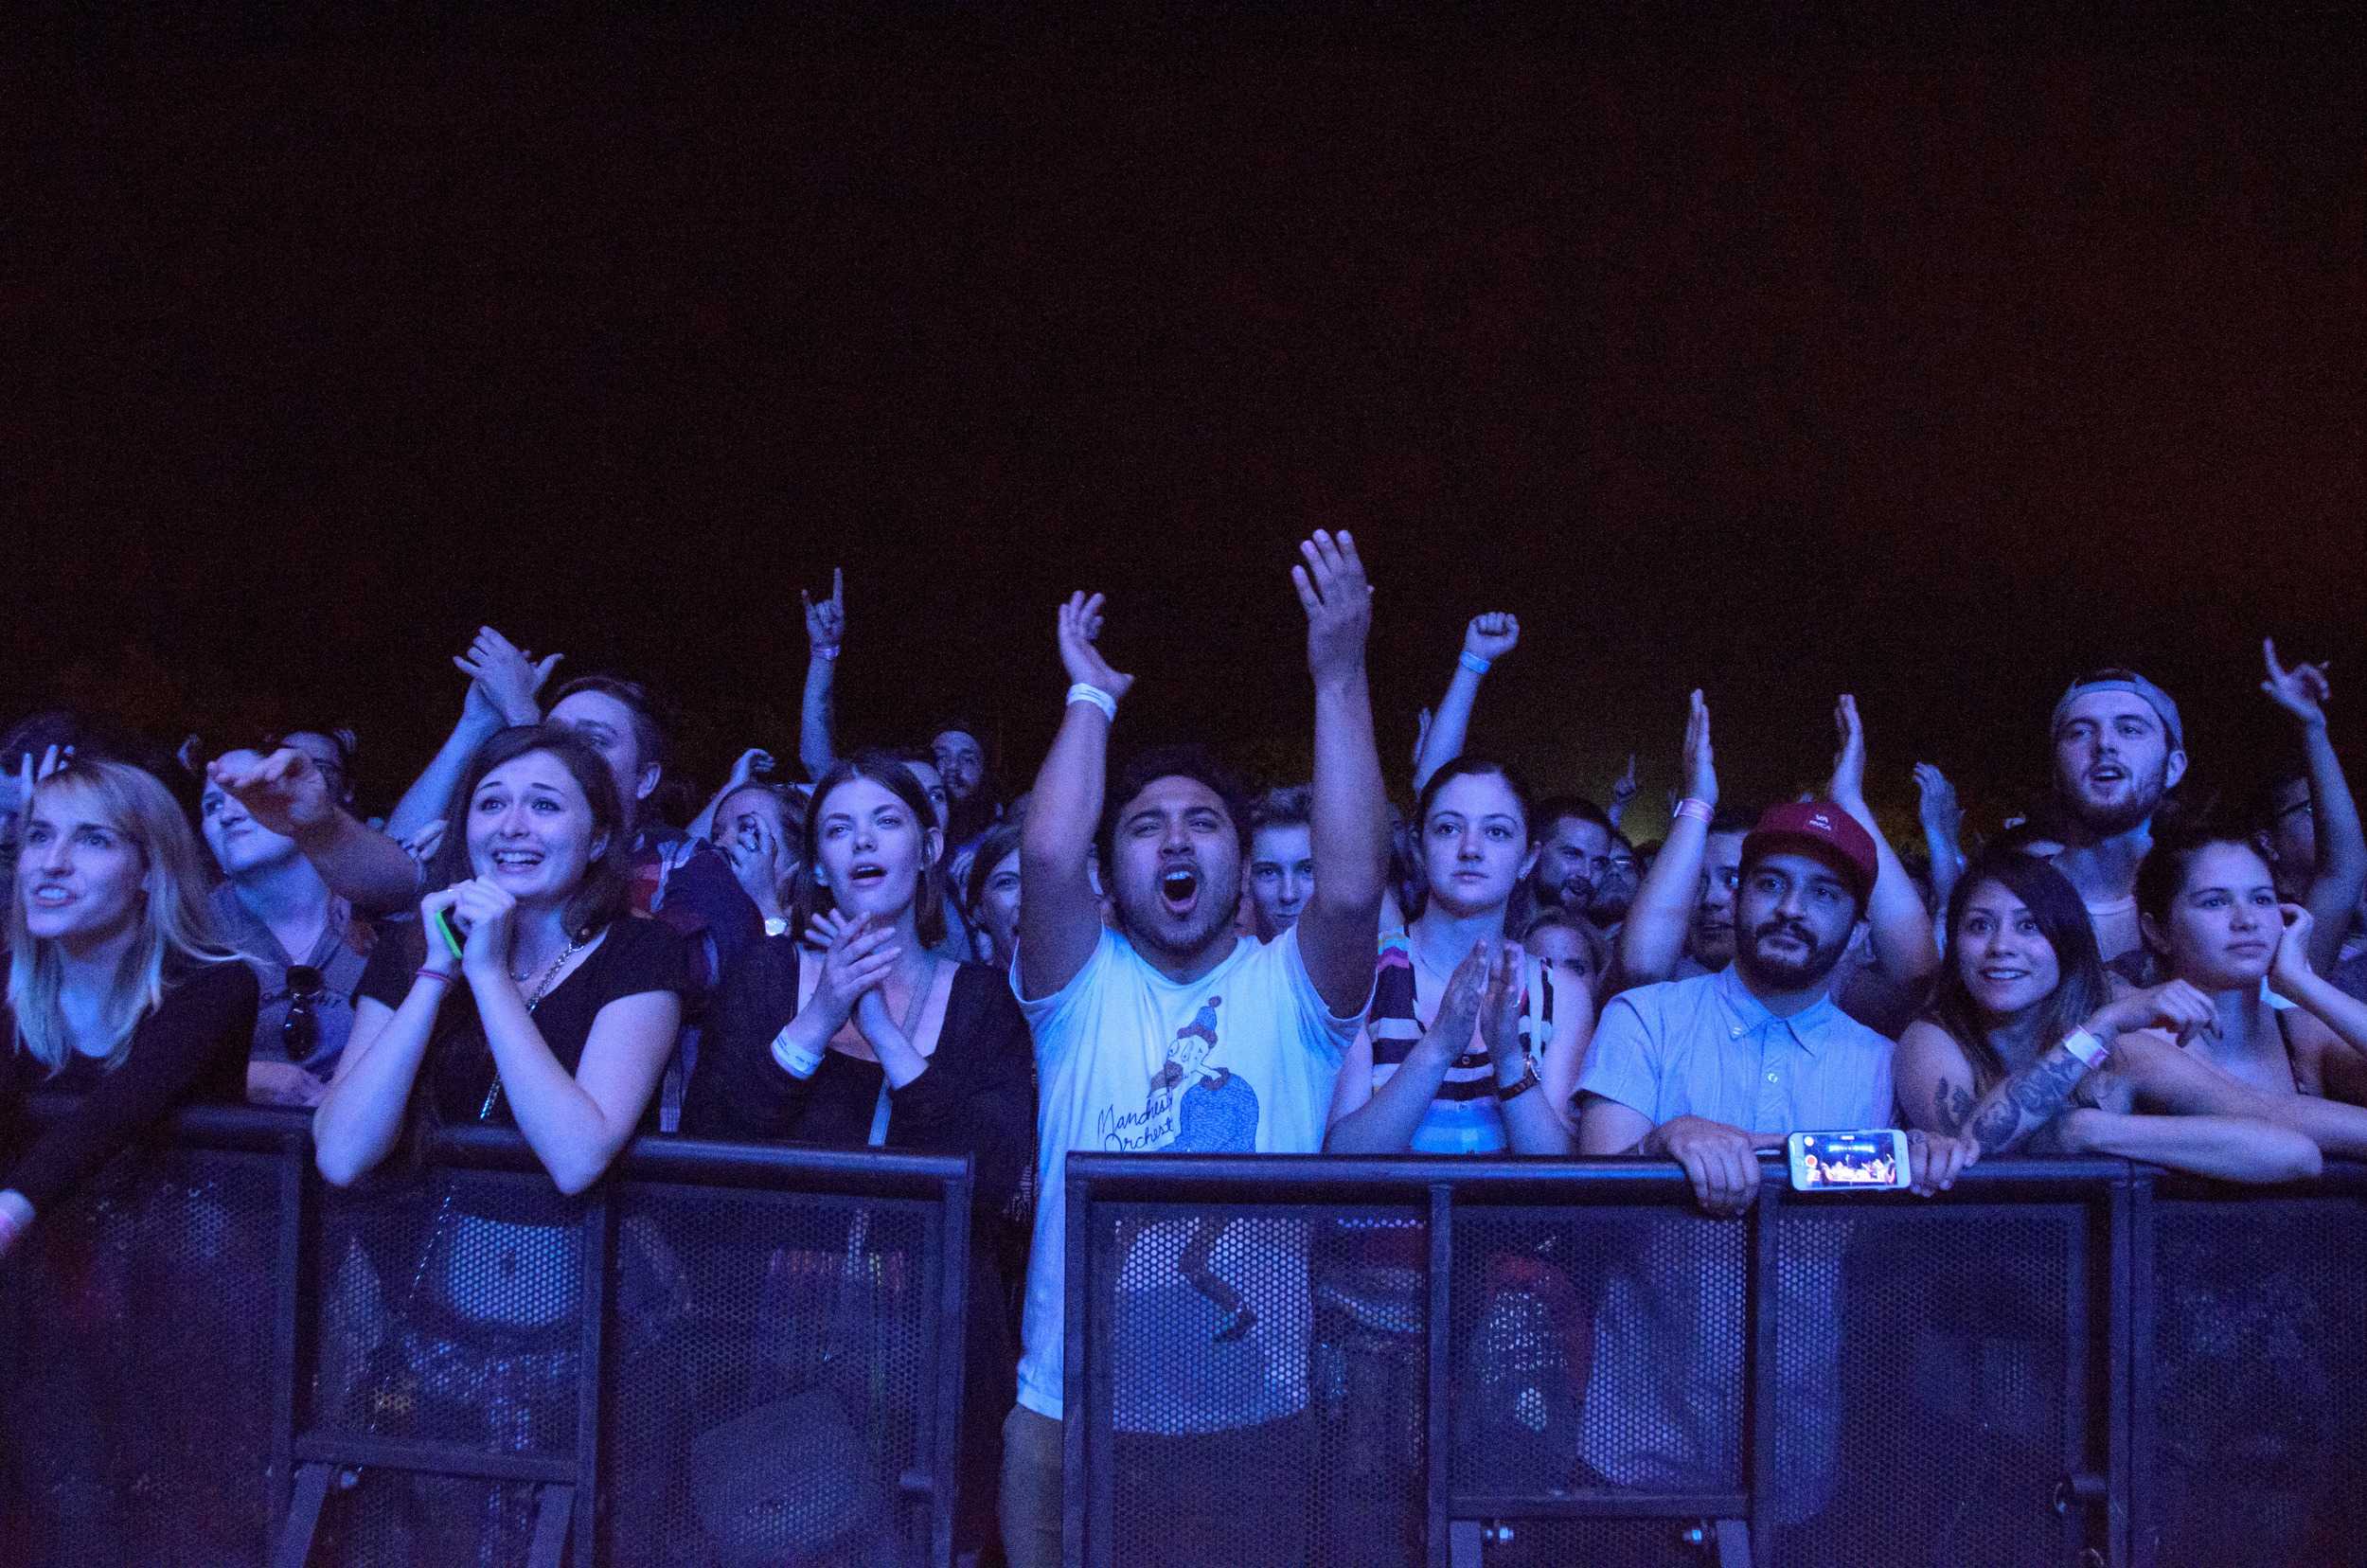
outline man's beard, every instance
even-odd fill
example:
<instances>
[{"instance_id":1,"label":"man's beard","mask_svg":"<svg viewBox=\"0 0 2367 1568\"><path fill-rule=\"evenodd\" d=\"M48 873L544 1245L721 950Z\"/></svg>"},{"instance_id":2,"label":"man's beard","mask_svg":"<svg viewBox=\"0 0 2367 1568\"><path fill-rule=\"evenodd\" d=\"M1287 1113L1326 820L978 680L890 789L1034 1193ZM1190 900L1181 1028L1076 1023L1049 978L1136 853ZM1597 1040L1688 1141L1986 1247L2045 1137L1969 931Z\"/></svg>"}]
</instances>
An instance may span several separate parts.
<instances>
[{"instance_id":1,"label":"man's beard","mask_svg":"<svg viewBox=\"0 0 2367 1568\"><path fill-rule=\"evenodd\" d=\"M1242 897L1237 877L1228 880L1233 886L1229 898L1221 900L1204 898L1185 926L1178 930L1156 892L1139 896L1121 889L1116 897L1120 925L1131 943L1172 955L1186 956L1202 952L1219 933L1231 930L1237 917Z\"/></svg>"},{"instance_id":2,"label":"man's beard","mask_svg":"<svg viewBox=\"0 0 2367 1568\"><path fill-rule=\"evenodd\" d=\"M2166 794L2166 760L2148 778L2139 779L2131 773L2133 792L2126 801L2108 807L2091 805L2076 793L2067 795L2064 802L2073 815L2089 833L2098 839L2115 837L2142 826L2158 812Z\"/></svg>"},{"instance_id":3,"label":"man's beard","mask_svg":"<svg viewBox=\"0 0 2367 1568\"><path fill-rule=\"evenodd\" d=\"M1633 892L1623 883L1615 883L1594 896L1585 913L1596 925L1609 926L1622 921L1632 907Z\"/></svg>"},{"instance_id":4,"label":"man's beard","mask_svg":"<svg viewBox=\"0 0 2367 1568\"><path fill-rule=\"evenodd\" d=\"M1530 886L1532 900L1536 907L1556 909L1575 916L1599 916L1601 912L1595 901L1595 888L1590 880L1582 876L1573 876L1557 882L1548 881L1541 877L1532 877Z\"/></svg>"},{"instance_id":5,"label":"man's beard","mask_svg":"<svg viewBox=\"0 0 2367 1568\"><path fill-rule=\"evenodd\" d=\"M1846 950L1848 938L1845 935L1826 947L1819 945L1813 933L1798 921L1769 920L1753 929L1745 941L1738 927L1735 963L1747 978L1775 991L1802 991L1819 983L1829 975ZM1806 949L1800 956L1771 955L1760 951L1761 939L1780 933L1790 935Z\"/></svg>"}]
</instances>

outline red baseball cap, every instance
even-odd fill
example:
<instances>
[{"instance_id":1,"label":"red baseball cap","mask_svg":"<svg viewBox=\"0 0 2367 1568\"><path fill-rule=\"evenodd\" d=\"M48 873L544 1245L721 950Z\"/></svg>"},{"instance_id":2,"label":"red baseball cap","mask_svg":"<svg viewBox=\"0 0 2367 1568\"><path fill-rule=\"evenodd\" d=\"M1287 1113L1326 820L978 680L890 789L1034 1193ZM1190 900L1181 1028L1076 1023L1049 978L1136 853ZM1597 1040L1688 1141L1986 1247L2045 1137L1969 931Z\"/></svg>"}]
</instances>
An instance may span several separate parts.
<instances>
[{"instance_id":1,"label":"red baseball cap","mask_svg":"<svg viewBox=\"0 0 2367 1568\"><path fill-rule=\"evenodd\" d=\"M1878 853L1872 835L1842 808L1827 799L1782 803L1767 809L1743 843L1740 861L1747 865L1763 854L1785 848L1798 848L1817 856L1843 874L1862 904L1869 898L1878 874Z\"/></svg>"}]
</instances>

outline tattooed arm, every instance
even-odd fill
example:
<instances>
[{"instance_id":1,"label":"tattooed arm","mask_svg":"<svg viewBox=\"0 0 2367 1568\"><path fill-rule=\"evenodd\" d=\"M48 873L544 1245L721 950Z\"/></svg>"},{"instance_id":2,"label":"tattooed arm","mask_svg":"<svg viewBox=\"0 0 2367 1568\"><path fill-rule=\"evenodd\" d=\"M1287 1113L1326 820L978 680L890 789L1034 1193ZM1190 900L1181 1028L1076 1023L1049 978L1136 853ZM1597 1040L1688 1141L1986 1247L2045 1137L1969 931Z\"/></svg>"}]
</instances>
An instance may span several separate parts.
<instances>
[{"instance_id":1,"label":"tattooed arm","mask_svg":"<svg viewBox=\"0 0 2367 1568\"><path fill-rule=\"evenodd\" d=\"M1909 1129L1953 1136L1963 1132L1975 1106L1972 1068L1963 1049L1948 1031L1926 1018L1911 1024L1900 1036L1893 1062L1901 1125Z\"/></svg>"}]
</instances>

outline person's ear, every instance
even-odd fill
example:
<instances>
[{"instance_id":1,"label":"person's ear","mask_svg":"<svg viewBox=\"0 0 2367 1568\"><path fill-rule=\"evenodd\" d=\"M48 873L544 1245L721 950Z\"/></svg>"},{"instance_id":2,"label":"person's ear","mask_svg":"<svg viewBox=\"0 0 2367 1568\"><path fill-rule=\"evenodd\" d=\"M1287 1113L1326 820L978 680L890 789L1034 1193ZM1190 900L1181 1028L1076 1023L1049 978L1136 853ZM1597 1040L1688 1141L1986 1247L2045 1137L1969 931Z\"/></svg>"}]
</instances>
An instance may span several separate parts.
<instances>
[{"instance_id":1,"label":"person's ear","mask_svg":"<svg viewBox=\"0 0 2367 1568\"><path fill-rule=\"evenodd\" d=\"M2171 751L2168 755L2165 763L2163 787L2165 791L2177 787L2187 771L2188 759L2182 749Z\"/></svg>"},{"instance_id":2,"label":"person's ear","mask_svg":"<svg viewBox=\"0 0 2367 1568\"><path fill-rule=\"evenodd\" d=\"M1541 845L1533 842L1518 871L1517 881L1526 881L1530 876L1541 853Z\"/></svg>"},{"instance_id":3,"label":"person's ear","mask_svg":"<svg viewBox=\"0 0 2367 1568\"><path fill-rule=\"evenodd\" d=\"M2162 926L2150 914L2141 913L2139 918L2141 936L2145 945L2157 954L2165 958L2169 956L2170 947L2167 935Z\"/></svg>"},{"instance_id":4,"label":"person's ear","mask_svg":"<svg viewBox=\"0 0 2367 1568\"><path fill-rule=\"evenodd\" d=\"M817 887L828 891L830 885L827 870L818 861L812 868L813 879Z\"/></svg>"},{"instance_id":5,"label":"person's ear","mask_svg":"<svg viewBox=\"0 0 2367 1568\"><path fill-rule=\"evenodd\" d=\"M935 865L943 857L945 841L943 830L933 827L924 831L924 852L928 865Z\"/></svg>"},{"instance_id":6,"label":"person's ear","mask_svg":"<svg viewBox=\"0 0 2367 1568\"><path fill-rule=\"evenodd\" d=\"M603 832L596 836L590 848L589 859L596 863L604 857L610 842L610 834Z\"/></svg>"}]
</instances>

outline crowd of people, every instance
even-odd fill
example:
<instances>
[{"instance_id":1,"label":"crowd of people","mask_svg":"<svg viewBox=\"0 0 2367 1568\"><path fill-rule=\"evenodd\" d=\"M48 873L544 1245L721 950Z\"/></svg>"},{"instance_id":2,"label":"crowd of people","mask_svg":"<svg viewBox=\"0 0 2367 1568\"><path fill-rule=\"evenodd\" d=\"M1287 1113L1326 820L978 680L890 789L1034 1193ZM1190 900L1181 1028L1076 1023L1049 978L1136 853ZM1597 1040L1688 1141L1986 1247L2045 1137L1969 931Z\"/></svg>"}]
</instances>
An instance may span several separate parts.
<instances>
[{"instance_id":1,"label":"crowd of people","mask_svg":"<svg viewBox=\"0 0 2367 1568\"><path fill-rule=\"evenodd\" d=\"M1313 693L1313 776L1250 793L1215 755L1193 747L1111 756L1134 677L1111 662L1099 595L1059 605L1052 633L1070 682L1059 729L1026 792L1005 798L977 728L951 719L903 751L838 751L833 691L848 632L843 583L810 600L796 780L756 748L685 826L655 808L673 760L663 707L627 678L571 679L489 627L457 660L462 698L450 737L383 818L364 815L348 784L353 737L328 727L168 757L71 713L36 714L0 738L0 849L9 859L7 1054L0 1060L0 1265L62 1199L174 1106L207 1097L308 1109L322 1178L345 1185L385 1167L423 1126L514 1126L561 1194L591 1187L636 1133L962 1152L975 1157L976 1229L959 1545L1033 1565L1060 1559L1065 1155L1073 1150L1637 1156L1675 1162L1710 1215L1749 1209L1768 1153L1796 1131L1906 1129L1913 1192L1944 1191L1974 1162L2028 1151L2112 1153L2239 1183L2290 1181L2367 1148L2367 837L2327 732L2327 675L2265 647L2261 694L2291 722L2293 759L2239 808L2184 798L2185 734L2172 695L2130 668L2081 673L2029 735L2052 748L2052 791L1973 843L1940 771L1920 766L1922 845L1891 845L1866 800L1867 739L1851 697L1836 704L1837 758L1820 793L1747 810L1723 795L1702 692L1683 720L1682 793L1662 843L1624 835L1634 764L1605 802L1534 794L1516 768L1466 746L1492 667L1519 649L1514 616L1474 617L1420 738L1402 813L1378 747L1365 660L1373 597L1351 536L1316 532L1291 568ZM1231 1284L1260 1242L1255 1224L1212 1222L1138 1238L1206 1308L1209 1344L1272 1355L1295 1332ZM1195 1542L1274 1527L1254 1500L1276 1476L1235 1449L1202 1519L1169 1523ZM1184 1475L1207 1469L1206 1425L1186 1410L1130 1437L1127 1463ZM80 1091L79 1107L28 1131L8 1119L31 1090Z\"/></svg>"}]
</instances>

